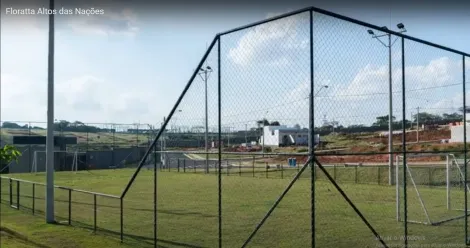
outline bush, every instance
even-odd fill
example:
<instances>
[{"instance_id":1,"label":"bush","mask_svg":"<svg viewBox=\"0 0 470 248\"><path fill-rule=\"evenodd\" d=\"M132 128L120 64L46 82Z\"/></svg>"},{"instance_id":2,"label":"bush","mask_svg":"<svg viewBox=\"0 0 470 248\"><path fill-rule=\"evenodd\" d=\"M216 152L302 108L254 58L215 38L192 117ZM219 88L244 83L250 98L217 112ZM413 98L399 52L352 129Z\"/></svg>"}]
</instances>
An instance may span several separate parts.
<instances>
[{"instance_id":1,"label":"bush","mask_svg":"<svg viewBox=\"0 0 470 248\"><path fill-rule=\"evenodd\" d=\"M0 164L6 163L10 163L12 161L18 161L18 159L21 155L21 152L18 151L16 147L10 145L6 145L2 148L0 148Z\"/></svg>"},{"instance_id":2,"label":"bush","mask_svg":"<svg viewBox=\"0 0 470 248\"><path fill-rule=\"evenodd\" d=\"M298 150L299 153L308 152L308 149L306 148L302 148Z\"/></svg>"},{"instance_id":3,"label":"bush","mask_svg":"<svg viewBox=\"0 0 470 248\"><path fill-rule=\"evenodd\" d=\"M264 152L268 153L272 152L272 148L270 147L264 147Z\"/></svg>"}]
</instances>

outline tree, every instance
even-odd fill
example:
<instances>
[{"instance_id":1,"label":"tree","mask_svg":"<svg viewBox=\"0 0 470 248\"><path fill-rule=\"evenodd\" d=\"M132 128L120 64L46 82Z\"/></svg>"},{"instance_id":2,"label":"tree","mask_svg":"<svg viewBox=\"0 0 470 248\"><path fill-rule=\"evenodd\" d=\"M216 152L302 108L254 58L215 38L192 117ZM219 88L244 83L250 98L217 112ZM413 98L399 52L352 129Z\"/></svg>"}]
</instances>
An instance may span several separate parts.
<instances>
[{"instance_id":1,"label":"tree","mask_svg":"<svg viewBox=\"0 0 470 248\"><path fill-rule=\"evenodd\" d=\"M435 124L441 121L442 121L443 118L440 116L435 114L431 114L426 112L423 112L419 113L419 123L422 124ZM413 117L413 122L417 123L416 122L418 118L418 114L414 114Z\"/></svg>"},{"instance_id":2,"label":"tree","mask_svg":"<svg viewBox=\"0 0 470 248\"><path fill-rule=\"evenodd\" d=\"M458 113L454 113L450 114L444 113L442 116L445 121L450 122L462 121L463 119L463 115Z\"/></svg>"},{"instance_id":3,"label":"tree","mask_svg":"<svg viewBox=\"0 0 470 248\"><path fill-rule=\"evenodd\" d=\"M270 125L269 121L266 119L261 119L263 120L258 120L257 123L258 127L262 126L266 126Z\"/></svg>"},{"instance_id":4,"label":"tree","mask_svg":"<svg viewBox=\"0 0 470 248\"><path fill-rule=\"evenodd\" d=\"M16 147L9 145L5 145L4 147L0 148L0 164L7 164L11 162L11 161L15 161L17 162L19 157L21 156L21 152L18 151Z\"/></svg>"},{"instance_id":5,"label":"tree","mask_svg":"<svg viewBox=\"0 0 470 248\"><path fill-rule=\"evenodd\" d=\"M388 126L389 122L389 115L384 115L386 116L380 116L376 117L376 122L372 124L374 125L372 126ZM392 122L395 122L396 118L395 116L392 116Z\"/></svg>"},{"instance_id":6,"label":"tree","mask_svg":"<svg viewBox=\"0 0 470 248\"><path fill-rule=\"evenodd\" d=\"M273 126L280 126L280 123L277 121L273 121L268 125Z\"/></svg>"}]
</instances>

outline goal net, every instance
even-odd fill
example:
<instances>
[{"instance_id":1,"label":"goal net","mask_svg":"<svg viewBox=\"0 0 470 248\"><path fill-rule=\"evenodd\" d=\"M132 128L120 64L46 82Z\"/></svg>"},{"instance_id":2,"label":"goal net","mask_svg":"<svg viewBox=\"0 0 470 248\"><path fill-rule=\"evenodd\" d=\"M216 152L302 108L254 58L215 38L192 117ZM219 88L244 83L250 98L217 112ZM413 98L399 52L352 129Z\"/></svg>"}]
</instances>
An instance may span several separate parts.
<instances>
[{"instance_id":1,"label":"goal net","mask_svg":"<svg viewBox=\"0 0 470 248\"><path fill-rule=\"evenodd\" d=\"M407 222L414 223L432 225L437 225L466 217L464 213L465 189L468 193L470 189L465 183L464 176L464 162L459 160L452 154L442 153L438 154L410 154L406 156L406 168L404 161L403 156L397 156L396 161L396 194L397 220L402 222L405 209L405 202L404 193L407 192L406 200ZM405 183L405 175L406 177L406 186Z\"/></svg>"},{"instance_id":2,"label":"goal net","mask_svg":"<svg viewBox=\"0 0 470 248\"><path fill-rule=\"evenodd\" d=\"M83 163L79 157L87 153L74 151L75 152L65 151L54 151L54 167L55 171L78 171L79 164ZM33 157L31 172L33 173L42 172L46 171L46 151L35 151Z\"/></svg>"}]
</instances>

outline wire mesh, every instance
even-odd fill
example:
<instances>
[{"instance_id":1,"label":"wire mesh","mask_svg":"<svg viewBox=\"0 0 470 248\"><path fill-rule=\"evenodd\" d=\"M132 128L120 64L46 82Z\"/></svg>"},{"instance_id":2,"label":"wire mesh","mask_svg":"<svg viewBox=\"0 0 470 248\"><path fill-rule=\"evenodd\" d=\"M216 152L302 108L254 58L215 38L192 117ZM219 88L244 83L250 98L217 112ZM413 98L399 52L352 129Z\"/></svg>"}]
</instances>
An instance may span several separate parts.
<instances>
[{"instance_id":1,"label":"wire mesh","mask_svg":"<svg viewBox=\"0 0 470 248\"><path fill-rule=\"evenodd\" d=\"M222 230L223 246L242 246L291 180L270 180L281 177L292 179L299 166L303 165L306 156L300 157L294 170L286 166L287 156L268 155L276 151L287 152L282 148L278 148L280 141L284 146L298 145L303 146L304 154L307 150L308 138L308 101L309 55L308 50L309 28L309 12L260 25L221 37L221 128L223 133L226 129L239 131L238 142L224 145L222 151L235 153L245 151L249 148L248 153L254 154L252 158L247 160L247 165L251 167L251 179L249 171L242 177L236 177L237 173L235 166L225 168L222 162L223 173L222 212L223 226ZM301 213L298 206L307 206L308 198L297 197L283 212L284 207L279 206L249 244L255 246L279 246L289 236L299 237L296 244L302 247L310 243L310 234L303 232L308 226L307 212ZM306 223L288 223L290 213L297 215L297 220L304 219ZM286 225L280 227L281 222Z\"/></svg>"},{"instance_id":2,"label":"wire mesh","mask_svg":"<svg viewBox=\"0 0 470 248\"><path fill-rule=\"evenodd\" d=\"M308 11L218 36L194 74L189 86L160 128L145 124L93 124L59 121L54 126L56 135L77 137L78 145L69 146L70 151L84 151L77 173L56 173L58 182L65 186L120 195L123 184L132 178L122 199L59 188L55 190L55 214L57 219L132 243L139 247L162 246L182 246L203 247L226 246L337 247L401 246L405 243L416 245L435 245L455 243L455 238L463 240L465 218L460 218L464 212L467 187L465 179L467 148L462 137L466 137L464 120L467 79L463 83L461 75L470 73L470 58L462 69L462 56L409 39L403 39L382 29L363 26L325 13ZM1 178L1 202L40 214L44 209L44 185L11 181ZM25 122L2 122L2 137L10 138L14 135L45 135L44 124ZM31 171L32 161L42 161L36 154L45 147L24 146L23 156L14 169ZM315 148L314 165L312 169L307 165L310 148ZM66 155L63 163L58 170L71 170ZM149 146L159 132L155 145ZM33 174L25 177L37 179ZM146 149L148 155L142 162Z\"/></svg>"},{"instance_id":3,"label":"wire mesh","mask_svg":"<svg viewBox=\"0 0 470 248\"><path fill-rule=\"evenodd\" d=\"M458 186L465 183L461 173L463 163L458 163L465 151L463 143L463 106L462 56L409 40L405 40L404 58L405 62L405 95L406 112L410 121L409 125L406 129L406 150L409 154L406 160L408 165L401 173L406 173L408 183L406 187L407 195L408 220L427 223L440 227L432 228L425 225L408 225L409 237L422 237L415 239L410 239L408 244L455 244L455 239L464 241L464 189ZM451 205L460 205L455 210ZM417 157L414 153L423 154ZM432 153L426 155L424 152Z\"/></svg>"}]
</instances>

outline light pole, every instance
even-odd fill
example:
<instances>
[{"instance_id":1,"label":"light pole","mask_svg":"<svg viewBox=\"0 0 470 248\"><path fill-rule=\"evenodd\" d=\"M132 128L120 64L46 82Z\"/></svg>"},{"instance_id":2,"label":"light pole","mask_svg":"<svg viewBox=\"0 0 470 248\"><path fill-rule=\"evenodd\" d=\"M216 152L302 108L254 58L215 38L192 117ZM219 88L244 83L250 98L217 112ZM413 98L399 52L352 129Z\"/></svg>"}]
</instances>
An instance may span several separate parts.
<instances>
[{"instance_id":1,"label":"light pole","mask_svg":"<svg viewBox=\"0 0 470 248\"><path fill-rule=\"evenodd\" d=\"M312 135L309 135L308 143L309 149L311 151L310 149L313 149L314 145L314 141L310 136ZM318 96L319 92L320 93L322 89L326 89L330 86L326 85L321 85L319 89L317 91L313 97L313 98L317 96ZM308 94L310 95L306 98L309 99L309 113L311 113L311 108L313 108L313 101L310 100L311 97L309 96L312 94ZM313 116L312 116L309 121L313 121ZM312 133L315 130L311 130Z\"/></svg>"},{"instance_id":2,"label":"light pole","mask_svg":"<svg viewBox=\"0 0 470 248\"><path fill-rule=\"evenodd\" d=\"M394 184L393 179L394 181L393 170L393 107L392 96L393 92L392 81L392 47L397 40L398 36L392 43L391 38L391 34L389 33L384 34L380 35L375 35L372 30L368 30L368 32L373 38L378 40L381 44L388 48L389 54L389 133L388 137L389 153L389 186ZM396 25L400 33L406 32L404 24L400 23ZM388 36L388 44L384 43L379 38L384 36ZM387 27L382 27L387 30Z\"/></svg>"},{"instance_id":3,"label":"light pole","mask_svg":"<svg viewBox=\"0 0 470 248\"><path fill-rule=\"evenodd\" d=\"M416 139L416 143L419 143L419 113L420 107L417 107L417 114L416 118L417 126Z\"/></svg>"},{"instance_id":4,"label":"light pole","mask_svg":"<svg viewBox=\"0 0 470 248\"><path fill-rule=\"evenodd\" d=\"M198 73L204 82L205 84L205 143L206 163L206 173L210 172L209 171L209 166L208 159L209 161L208 146L208 100L207 81L212 71L213 71L211 67L209 66L204 67L206 68L200 68L199 70L200 72Z\"/></svg>"},{"instance_id":5,"label":"light pole","mask_svg":"<svg viewBox=\"0 0 470 248\"><path fill-rule=\"evenodd\" d=\"M48 48L48 68L47 101L47 125L46 148L46 210L46 223L55 223L54 212L54 129L53 131L54 125L54 14L49 14L49 25ZM50 0L50 4L49 9L54 9L54 0Z\"/></svg>"}]
</instances>

